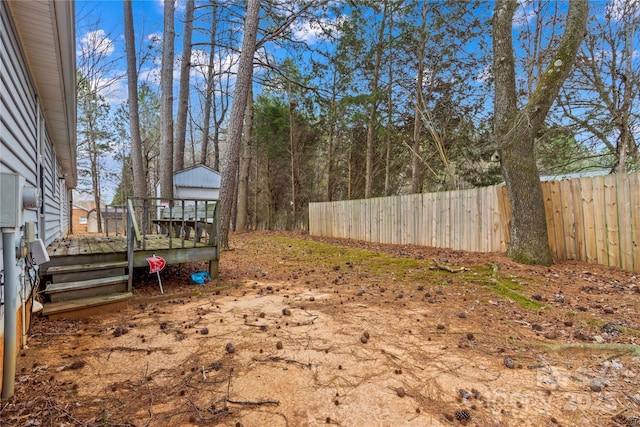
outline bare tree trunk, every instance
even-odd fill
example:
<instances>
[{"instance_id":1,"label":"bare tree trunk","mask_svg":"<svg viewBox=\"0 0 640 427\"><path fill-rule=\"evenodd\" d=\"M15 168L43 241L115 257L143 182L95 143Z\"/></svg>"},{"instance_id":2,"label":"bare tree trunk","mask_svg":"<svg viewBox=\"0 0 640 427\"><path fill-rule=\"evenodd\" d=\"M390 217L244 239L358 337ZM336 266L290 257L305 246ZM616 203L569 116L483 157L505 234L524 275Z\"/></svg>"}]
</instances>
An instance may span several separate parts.
<instances>
[{"instance_id":1,"label":"bare tree trunk","mask_svg":"<svg viewBox=\"0 0 640 427\"><path fill-rule=\"evenodd\" d=\"M161 69L161 143L159 171L160 189L160 194L162 198L169 199L173 198L173 153L174 149L173 140L173 72L175 31L174 24L174 0L164 0L164 16L163 49Z\"/></svg>"},{"instance_id":2,"label":"bare tree trunk","mask_svg":"<svg viewBox=\"0 0 640 427\"><path fill-rule=\"evenodd\" d=\"M254 184L253 205L252 228L254 230L256 230L258 226L258 221L257 223L258 215L257 216L258 209L259 185L260 179L259 181L260 169L260 155L259 157L256 148L254 157L255 159L255 165Z\"/></svg>"},{"instance_id":3,"label":"bare tree trunk","mask_svg":"<svg viewBox=\"0 0 640 427\"><path fill-rule=\"evenodd\" d=\"M223 251L229 248L228 236L234 202L233 198L235 191L241 142L244 115L249 91L249 87L252 83L253 73L253 57L255 52L260 8L260 0L248 0L247 9L244 26L244 33L236 82L234 92L234 97L228 130L228 149L222 173L222 185L220 197L221 208L220 229L220 246Z\"/></svg>"},{"instance_id":4,"label":"bare tree trunk","mask_svg":"<svg viewBox=\"0 0 640 427\"><path fill-rule=\"evenodd\" d=\"M508 253L515 261L530 264L551 265L553 261L550 251L545 216L544 203L534 153L535 136L542 126L547 114L572 66L585 33L588 14L588 0L570 0L565 31L556 50L552 54L546 70L539 77L536 88L522 111L518 110L515 77L515 63L512 38L513 18L517 5L517 0L497 0L493 17L493 44L495 87L495 103L494 136L502 152L502 170L508 191L511 210L511 238Z\"/></svg>"},{"instance_id":5,"label":"bare tree trunk","mask_svg":"<svg viewBox=\"0 0 640 427\"><path fill-rule=\"evenodd\" d=\"M128 91L128 99L131 145L131 159L134 197L147 197L147 186L142 151L142 143L140 131L140 125L138 99L138 89L137 91L138 78L136 60L134 26L133 19L132 4L131 0L124 0L124 23L127 69Z\"/></svg>"},{"instance_id":6,"label":"bare tree trunk","mask_svg":"<svg viewBox=\"0 0 640 427\"><path fill-rule=\"evenodd\" d=\"M423 176L420 155L420 142L423 123L422 118L423 116L422 109L425 108L423 97L424 74L425 62L425 47L427 36L426 26L427 22L428 2L425 0L422 7L422 12L420 32L420 39L418 55L418 65L416 85L416 94L414 110L414 123L412 153L412 193L421 193L423 190Z\"/></svg>"},{"instance_id":7,"label":"bare tree trunk","mask_svg":"<svg viewBox=\"0 0 640 427\"><path fill-rule=\"evenodd\" d=\"M176 120L175 151L173 170L178 171L184 169L184 157L186 133L187 115L189 100L189 81L191 66L192 39L194 12L194 0L187 0L186 6L184 27L183 34L183 43L181 59L180 78L178 108Z\"/></svg>"},{"instance_id":8,"label":"bare tree trunk","mask_svg":"<svg viewBox=\"0 0 640 427\"><path fill-rule=\"evenodd\" d=\"M329 105L328 118L327 145L327 190L326 201L332 201L333 197L334 179L334 161L333 157L334 145L334 137L336 122L336 86L337 82L336 76L337 72L334 66L331 93L331 100Z\"/></svg>"},{"instance_id":9,"label":"bare tree trunk","mask_svg":"<svg viewBox=\"0 0 640 427\"><path fill-rule=\"evenodd\" d=\"M242 139L243 142L242 153L240 160L240 167L238 189L238 200L236 224L235 228L236 232L245 232L247 228L248 206L248 198L249 178L251 159L251 133L253 125L253 92L250 85L245 113L244 128Z\"/></svg>"},{"instance_id":10,"label":"bare tree trunk","mask_svg":"<svg viewBox=\"0 0 640 427\"><path fill-rule=\"evenodd\" d=\"M195 139L194 124L192 115L191 111L188 111L189 119L190 148L191 160L191 164L194 165L196 164L196 160Z\"/></svg>"},{"instance_id":11,"label":"bare tree trunk","mask_svg":"<svg viewBox=\"0 0 640 427\"><path fill-rule=\"evenodd\" d=\"M633 81L632 77L634 73L632 66L632 58L635 52L634 43L636 26L627 26L624 36L624 55L626 62L623 81L625 85L622 95L623 99L621 107L621 112L618 126L620 133L618 143L618 164L616 170L617 173L626 173L627 165L627 152L633 148L632 143L633 140L630 119L630 113L633 96Z\"/></svg>"},{"instance_id":12,"label":"bare tree trunk","mask_svg":"<svg viewBox=\"0 0 640 427\"><path fill-rule=\"evenodd\" d=\"M377 97L380 69L380 65L382 61L384 32L388 11L388 0L384 0L383 14L378 36L374 61L374 67L372 72L371 89L372 98L367 126L366 147L366 166L365 189L365 198L371 198L373 195L374 163L376 147L375 131L378 105L378 97Z\"/></svg>"},{"instance_id":13,"label":"bare tree trunk","mask_svg":"<svg viewBox=\"0 0 640 427\"><path fill-rule=\"evenodd\" d=\"M388 63L388 81L387 112L388 116L387 120L386 139L385 173L385 183L384 192L385 196L389 196L391 193L391 148L392 140L391 135L393 127L392 123L393 111L393 66L394 62L393 60L394 56L392 51L393 49L393 22L391 19L389 24L388 41L389 56Z\"/></svg>"},{"instance_id":14,"label":"bare tree trunk","mask_svg":"<svg viewBox=\"0 0 640 427\"><path fill-rule=\"evenodd\" d=\"M103 231L102 223L101 200L101 192L99 176L97 152L95 148L95 144L93 141L91 145L94 145L91 155L91 173L94 202L96 206L97 233L102 233Z\"/></svg>"},{"instance_id":15,"label":"bare tree trunk","mask_svg":"<svg viewBox=\"0 0 640 427\"><path fill-rule=\"evenodd\" d=\"M214 169L219 170L220 166L220 129L226 117L229 103L229 83L230 79L218 79L218 90L221 95L219 109L217 103L213 104L214 129L213 144L213 150L214 160L213 158ZM222 70L222 65L223 59L220 59L219 65Z\"/></svg>"},{"instance_id":16,"label":"bare tree trunk","mask_svg":"<svg viewBox=\"0 0 640 427\"><path fill-rule=\"evenodd\" d=\"M296 156L294 132L295 124L294 116L295 110L295 103L289 98L289 133L290 155L290 175L292 214L292 227L295 228L297 217L296 171ZM289 97L291 96L291 91L289 91Z\"/></svg>"},{"instance_id":17,"label":"bare tree trunk","mask_svg":"<svg viewBox=\"0 0 640 427\"><path fill-rule=\"evenodd\" d=\"M214 90L214 80L215 76L214 69L215 61L216 23L217 4L213 3L213 8L211 29L209 58L205 86L205 101L203 115L203 127L201 147L201 156L200 163L206 166L208 159L208 151L210 128L211 114ZM214 170L216 167L214 164Z\"/></svg>"}]
</instances>

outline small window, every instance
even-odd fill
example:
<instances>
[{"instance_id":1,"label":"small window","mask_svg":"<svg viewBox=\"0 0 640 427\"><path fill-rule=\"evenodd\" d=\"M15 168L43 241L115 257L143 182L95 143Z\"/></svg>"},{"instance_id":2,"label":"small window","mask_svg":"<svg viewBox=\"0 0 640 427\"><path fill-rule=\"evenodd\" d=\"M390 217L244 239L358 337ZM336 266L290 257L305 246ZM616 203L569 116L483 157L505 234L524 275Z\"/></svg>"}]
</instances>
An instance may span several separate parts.
<instances>
[{"instance_id":1,"label":"small window","mask_svg":"<svg viewBox=\"0 0 640 427\"><path fill-rule=\"evenodd\" d=\"M87 223L87 216L80 216L79 219L79 224L86 225Z\"/></svg>"}]
</instances>

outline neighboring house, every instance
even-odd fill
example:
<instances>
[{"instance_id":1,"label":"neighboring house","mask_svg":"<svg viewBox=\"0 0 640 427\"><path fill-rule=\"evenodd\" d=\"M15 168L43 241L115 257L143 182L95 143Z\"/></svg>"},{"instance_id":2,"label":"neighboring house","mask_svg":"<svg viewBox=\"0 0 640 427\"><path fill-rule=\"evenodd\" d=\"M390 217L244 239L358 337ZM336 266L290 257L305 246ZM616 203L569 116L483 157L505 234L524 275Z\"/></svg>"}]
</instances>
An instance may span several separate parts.
<instances>
[{"instance_id":1,"label":"neighboring house","mask_svg":"<svg viewBox=\"0 0 640 427\"><path fill-rule=\"evenodd\" d=\"M72 206L72 227L73 233L82 233L90 231L92 227L90 223L91 218L93 221L93 227L96 228L95 221L95 203L91 202L75 201ZM92 216L91 213L94 213Z\"/></svg>"},{"instance_id":2,"label":"neighboring house","mask_svg":"<svg viewBox=\"0 0 640 427\"><path fill-rule=\"evenodd\" d=\"M73 202L72 217L72 230L73 234L84 233L98 233L97 213L94 201L86 201L78 200ZM124 206L106 206L102 205L101 209L102 231L109 234L120 235L125 234L127 218Z\"/></svg>"},{"instance_id":3,"label":"neighboring house","mask_svg":"<svg viewBox=\"0 0 640 427\"><path fill-rule=\"evenodd\" d=\"M76 168L75 33L74 2L63 0L32 1L4 0L0 3L0 65L2 70L0 81L0 201L2 237L3 243L0 247L4 305L0 306L2 342L2 399L13 396L16 349L24 343L31 305L29 298L33 285L28 279L35 270L27 258L29 246L24 243L32 240L31 249L34 254L40 248L41 262L46 259L42 249L58 238L65 236L69 230L71 190L76 184L77 175ZM37 190L41 193L41 203L38 203Z\"/></svg>"}]
</instances>

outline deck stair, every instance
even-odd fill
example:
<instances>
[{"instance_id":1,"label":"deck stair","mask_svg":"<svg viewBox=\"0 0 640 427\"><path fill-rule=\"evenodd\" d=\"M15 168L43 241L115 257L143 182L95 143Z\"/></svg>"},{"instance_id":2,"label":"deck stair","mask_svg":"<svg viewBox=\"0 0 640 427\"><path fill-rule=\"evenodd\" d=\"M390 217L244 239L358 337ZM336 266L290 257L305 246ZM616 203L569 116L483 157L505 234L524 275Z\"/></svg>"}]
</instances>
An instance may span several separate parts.
<instances>
[{"instance_id":1,"label":"deck stair","mask_svg":"<svg viewBox=\"0 0 640 427\"><path fill-rule=\"evenodd\" d=\"M95 314L99 312L113 311L124 307L133 295L127 290L128 276L125 271L128 266L127 261L107 261L64 265L58 265L49 267L46 272L51 278L44 291L50 302L44 305L43 314L51 318L77 318Z\"/></svg>"}]
</instances>

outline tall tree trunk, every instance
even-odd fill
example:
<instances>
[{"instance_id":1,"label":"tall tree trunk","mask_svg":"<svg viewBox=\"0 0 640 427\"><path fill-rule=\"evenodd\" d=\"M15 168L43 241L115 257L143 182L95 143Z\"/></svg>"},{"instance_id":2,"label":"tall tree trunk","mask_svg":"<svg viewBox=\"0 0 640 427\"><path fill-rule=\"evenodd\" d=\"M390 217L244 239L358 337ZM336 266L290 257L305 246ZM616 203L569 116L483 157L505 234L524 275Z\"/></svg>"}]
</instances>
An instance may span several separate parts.
<instances>
[{"instance_id":1,"label":"tall tree trunk","mask_svg":"<svg viewBox=\"0 0 640 427\"><path fill-rule=\"evenodd\" d=\"M214 160L213 158L214 169L219 170L220 166L220 130L225 120L229 103L229 83L230 79L218 79L218 90L221 95L220 98L220 104L214 103L213 106L214 128L213 145L213 150ZM221 70L223 59L221 59L219 64Z\"/></svg>"},{"instance_id":2,"label":"tall tree trunk","mask_svg":"<svg viewBox=\"0 0 640 427\"><path fill-rule=\"evenodd\" d=\"M327 147L327 190L326 201L333 201L334 175L334 160L333 156L334 146L334 137L336 122L336 102L337 92L336 87L337 83L336 79L337 71L335 67L333 69L333 75L331 91L331 100L329 104L328 118Z\"/></svg>"},{"instance_id":3,"label":"tall tree trunk","mask_svg":"<svg viewBox=\"0 0 640 427\"><path fill-rule=\"evenodd\" d=\"M98 164L98 155L96 146L95 141L91 141L92 149L90 156L91 158L91 173L94 202L96 206L97 233L102 233L103 231L102 223L101 200L101 192L99 175Z\"/></svg>"},{"instance_id":4,"label":"tall tree trunk","mask_svg":"<svg viewBox=\"0 0 640 427\"><path fill-rule=\"evenodd\" d=\"M413 143L412 146L412 193L421 193L423 190L423 177L420 153L420 142L423 124L423 110L425 107L423 97L424 74L425 64L425 47L427 39L427 32L426 28L427 22L428 2L425 0L422 6L422 11L420 31L418 57L418 66L416 84L416 93L414 111Z\"/></svg>"},{"instance_id":5,"label":"tall tree trunk","mask_svg":"<svg viewBox=\"0 0 640 427\"><path fill-rule=\"evenodd\" d=\"M636 26L627 26L624 36L624 54L625 60L624 81L624 89L622 95L622 102L618 121L617 125L620 133L617 146L618 152L618 164L616 170L617 173L626 173L627 165L627 153L633 148L632 139L632 133L630 119L630 113L633 95L633 79L632 58L635 51L634 44Z\"/></svg>"},{"instance_id":6,"label":"tall tree trunk","mask_svg":"<svg viewBox=\"0 0 640 427\"><path fill-rule=\"evenodd\" d=\"M189 118L189 131L190 139L189 137L190 143L191 165L195 165L196 163L195 135L193 119L191 111L188 112Z\"/></svg>"},{"instance_id":7,"label":"tall tree trunk","mask_svg":"<svg viewBox=\"0 0 640 427\"><path fill-rule=\"evenodd\" d=\"M234 202L233 197L236 185L244 115L249 91L249 87L252 83L253 73L253 57L255 52L260 8L260 0L248 0L244 28L243 40L234 92L234 97L228 130L228 149L222 173L222 186L220 194L221 211L220 226L220 245L222 250L229 249L228 236Z\"/></svg>"},{"instance_id":8,"label":"tall tree trunk","mask_svg":"<svg viewBox=\"0 0 640 427\"><path fill-rule=\"evenodd\" d=\"M515 64L512 35L514 14L517 7L517 0L497 0L493 17L493 43L495 92L494 137L502 151L502 171L508 191L511 210L511 237L508 253L515 261L530 264L549 265L553 263L549 245L542 192L534 154L534 139L544 122L545 118L572 66L585 33L588 14L588 0L570 0L565 31L556 50L552 54L549 64L537 81L537 87L522 110L518 110L515 76Z\"/></svg>"},{"instance_id":9,"label":"tall tree trunk","mask_svg":"<svg viewBox=\"0 0 640 427\"><path fill-rule=\"evenodd\" d=\"M389 196L391 193L391 148L392 140L391 135L393 127L392 121L393 115L393 66L394 62L393 47L393 22L390 18L389 26L388 39L389 56L388 63L388 83L387 106L387 121L386 138L385 175L385 183L384 192L385 196Z\"/></svg>"},{"instance_id":10,"label":"tall tree trunk","mask_svg":"<svg viewBox=\"0 0 640 427\"><path fill-rule=\"evenodd\" d=\"M173 74L175 30L174 25L174 0L164 0L164 23L162 56L161 73L161 142L159 170L160 190L161 197L165 199L173 199L173 153L174 149L173 140Z\"/></svg>"},{"instance_id":11,"label":"tall tree trunk","mask_svg":"<svg viewBox=\"0 0 640 427\"><path fill-rule=\"evenodd\" d=\"M183 43L181 59L179 93L178 108L176 120L176 127L173 170L178 171L184 169L185 146L186 134L187 115L189 100L189 81L191 66L192 38L194 14L194 0L187 0L186 6L184 27L183 34Z\"/></svg>"},{"instance_id":12,"label":"tall tree trunk","mask_svg":"<svg viewBox=\"0 0 640 427\"><path fill-rule=\"evenodd\" d=\"M371 84L371 95L372 97L367 127L366 146L366 159L365 198L371 198L373 195L374 163L376 147L376 142L375 131L377 119L378 99L378 87L380 76L380 65L382 61L383 48L385 24L388 17L388 0L384 0L383 13L377 40Z\"/></svg>"},{"instance_id":13,"label":"tall tree trunk","mask_svg":"<svg viewBox=\"0 0 640 427\"><path fill-rule=\"evenodd\" d=\"M294 133L295 129L295 119L294 115L295 111L295 104L290 97L291 91L289 91L289 134L290 156L290 175L292 217L292 228L295 228L297 219L296 171L296 160L295 137Z\"/></svg>"},{"instance_id":14,"label":"tall tree trunk","mask_svg":"<svg viewBox=\"0 0 640 427\"><path fill-rule=\"evenodd\" d=\"M253 92L250 84L245 113L244 127L242 139L242 154L240 160L240 165L238 189L238 200L236 224L235 230L240 233L245 232L247 228L248 208L248 198L249 178L251 159L251 133L253 125Z\"/></svg>"},{"instance_id":15,"label":"tall tree trunk","mask_svg":"<svg viewBox=\"0 0 640 427\"><path fill-rule=\"evenodd\" d=\"M137 83L138 85L138 78L136 60L134 26L133 19L132 4L131 0L124 0L124 22L127 70L128 99L131 145L131 162L133 182L133 192L135 197L148 197L145 170L143 160L139 113L138 96Z\"/></svg>"},{"instance_id":16,"label":"tall tree trunk","mask_svg":"<svg viewBox=\"0 0 640 427\"><path fill-rule=\"evenodd\" d=\"M214 86L215 72L214 74L215 58L216 30L217 23L216 25L217 2L212 4L213 10L211 31L209 44L210 48L205 87L205 99L203 115L203 127L201 147L201 156L200 163L206 166L208 159L208 153L210 128L212 104L213 104ZM216 169L217 165L214 165L214 169Z\"/></svg>"}]
</instances>

